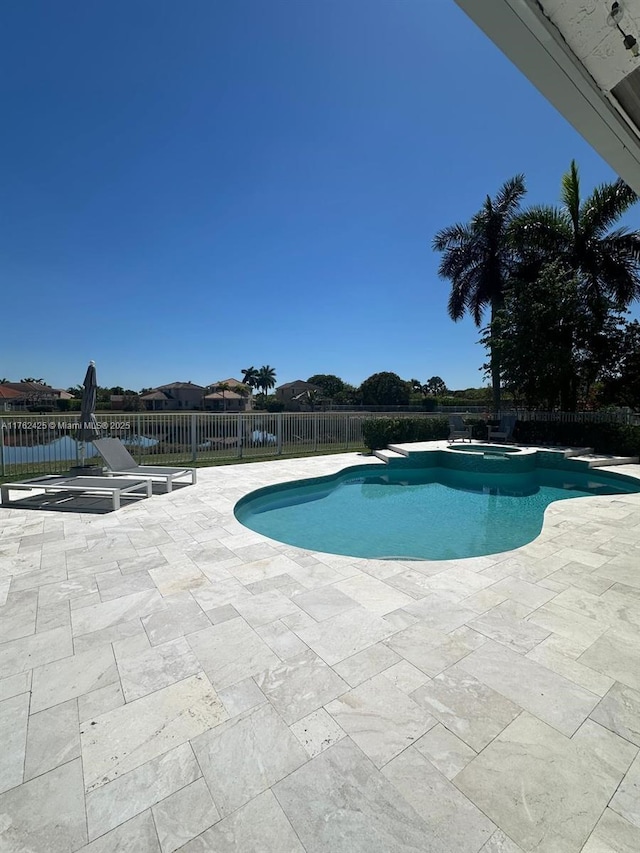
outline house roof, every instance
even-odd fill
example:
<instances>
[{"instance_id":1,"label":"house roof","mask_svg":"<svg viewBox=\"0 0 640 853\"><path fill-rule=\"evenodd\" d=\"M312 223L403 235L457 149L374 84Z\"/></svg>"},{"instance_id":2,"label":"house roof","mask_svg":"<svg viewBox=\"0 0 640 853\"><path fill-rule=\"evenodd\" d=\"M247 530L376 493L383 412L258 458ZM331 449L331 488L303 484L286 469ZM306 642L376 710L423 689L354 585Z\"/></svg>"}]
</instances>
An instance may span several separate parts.
<instances>
[{"instance_id":1,"label":"house roof","mask_svg":"<svg viewBox=\"0 0 640 853\"><path fill-rule=\"evenodd\" d=\"M183 382L178 381L160 386L158 386L154 391L187 389L204 390L204 387L190 382Z\"/></svg>"},{"instance_id":2,"label":"house roof","mask_svg":"<svg viewBox=\"0 0 640 853\"><path fill-rule=\"evenodd\" d=\"M278 386L276 390L280 390L287 389L291 387L302 387L310 389L315 389L320 390L319 386L315 385L304 380L297 380Z\"/></svg>"},{"instance_id":3,"label":"house roof","mask_svg":"<svg viewBox=\"0 0 640 853\"><path fill-rule=\"evenodd\" d=\"M24 396L22 395L24 394L11 388L6 385L0 385L0 399L13 399Z\"/></svg>"},{"instance_id":4,"label":"house roof","mask_svg":"<svg viewBox=\"0 0 640 853\"><path fill-rule=\"evenodd\" d=\"M142 400L168 400L169 398L165 393L159 390L155 390L148 393L140 396Z\"/></svg>"},{"instance_id":5,"label":"house roof","mask_svg":"<svg viewBox=\"0 0 640 853\"><path fill-rule=\"evenodd\" d=\"M204 397L205 400L225 400L242 399L242 395L232 391L226 391L223 396L223 392L216 392L209 394Z\"/></svg>"},{"instance_id":6,"label":"house roof","mask_svg":"<svg viewBox=\"0 0 640 853\"><path fill-rule=\"evenodd\" d=\"M6 382L3 386L25 394L30 394L37 393L45 395L51 395L54 391L54 389L45 384L33 382Z\"/></svg>"}]
</instances>

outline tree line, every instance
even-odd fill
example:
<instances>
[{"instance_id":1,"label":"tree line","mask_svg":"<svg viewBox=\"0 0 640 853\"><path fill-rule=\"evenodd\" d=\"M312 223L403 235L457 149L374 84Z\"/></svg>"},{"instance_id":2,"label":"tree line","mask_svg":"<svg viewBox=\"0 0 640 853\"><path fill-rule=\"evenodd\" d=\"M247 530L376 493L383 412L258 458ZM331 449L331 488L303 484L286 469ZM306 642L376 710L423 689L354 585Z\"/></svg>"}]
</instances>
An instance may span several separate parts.
<instances>
[{"instance_id":1,"label":"tree line","mask_svg":"<svg viewBox=\"0 0 640 853\"><path fill-rule=\"evenodd\" d=\"M423 383L417 379L404 380L398 374L391 372L379 372L370 376L357 387L332 374L314 374L305 381L317 388L306 391L302 403L312 411L330 404L347 405L405 406L410 404L419 405L426 400L456 395L469 399L477 399L484 404L486 400L486 389L469 389L459 392L450 391L441 376L432 376ZM207 386L205 393L220 392L224 403L226 393L231 392L247 396L255 394L254 409L266 408L275 411L285 407L268 393L276 386L276 369L269 365L258 368L251 366L241 370L242 384L238 385L222 382ZM122 407L129 412L143 410L141 396L153 390L152 388L142 388L139 392L119 386L105 387L99 386L97 390L97 400L99 404L109 404L112 396L122 396ZM82 384L67 389L78 402L81 398L83 390Z\"/></svg>"}]
</instances>

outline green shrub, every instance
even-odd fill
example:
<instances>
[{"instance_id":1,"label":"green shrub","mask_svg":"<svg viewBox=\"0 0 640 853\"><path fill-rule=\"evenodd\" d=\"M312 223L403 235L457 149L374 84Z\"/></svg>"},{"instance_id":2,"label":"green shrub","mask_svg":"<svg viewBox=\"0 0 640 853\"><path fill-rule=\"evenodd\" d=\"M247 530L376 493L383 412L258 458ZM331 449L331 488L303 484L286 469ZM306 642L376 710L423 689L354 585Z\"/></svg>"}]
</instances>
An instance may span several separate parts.
<instances>
[{"instance_id":1,"label":"green shrub","mask_svg":"<svg viewBox=\"0 0 640 853\"><path fill-rule=\"evenodd\" d=\"M614 423L572 423L556 421L518 421L514 433L514 439L520 443L537 445L585 447L592 447L595 452L626 456L640 456L640 427Z\"/></svg>"},{"instance_id":2,"label":"green shrub","mask_svg":"<svg viewBox=\"0 0 640 853\"><path fill-rule=\"evenodd\" d=\"M640 427L614 423L572 423L556 421L518 421L514 431L514 441L525 444L548 446L592 447L596 453L601 453L625 456L640 456ZM363 422L363 436L365 445L371 450L384 449L388 444L447 439L449 434L449 418L393 418L369 418ZM464 421L472 427L472 438L479 440L487 440L487 422L481 418L468 418Z\"/></svg>"},{"instance_id":3,"label":"green shrub","mask_svg":"<svg viewBox=\"0 0 640 853\"><path fill-rule=\"evenodd\" d=\"M284 411L285 407L285 403L283 401L275 399L270 399L265 402L264 408L267 412L274 413L280 412Z\"/></svg>"},{"instance_id":4,"label":"green shrub","mask_svg":"<svg viewBox=\"0 0 640 853\"><path fill-rule=\"evenodd\" d=\"M416 417L417 418L376 418L366 419L362 426L364 443L371 451L385 448L389 443L398 443L447 439L449 432L449 426L448 419Z\"/></svg>"}]
</instances>

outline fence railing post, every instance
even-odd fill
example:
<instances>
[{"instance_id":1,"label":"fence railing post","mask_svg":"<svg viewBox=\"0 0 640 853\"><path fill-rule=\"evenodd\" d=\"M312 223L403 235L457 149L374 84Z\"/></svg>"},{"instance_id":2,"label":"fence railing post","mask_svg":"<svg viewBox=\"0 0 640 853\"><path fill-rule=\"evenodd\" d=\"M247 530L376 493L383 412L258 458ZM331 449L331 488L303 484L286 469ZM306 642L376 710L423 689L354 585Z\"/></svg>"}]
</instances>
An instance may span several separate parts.
<instances>
[{"instance_id":1,"label":"fence railing post","mask_svg":"<svg viewBox=\"0 0 640 853\"><path fill-rule=\"evenodd\" d=\"M141 460L141 438L142 434L141 423L141 417L139 414L137 417L136 433L137 437L136 450L136 454L139 463Z\"/></svg>"},{"instance_id":2,"label":"fence railing post","mask_svg":"<svg viewBox=\"0 0 640 853\"><path fill-rule=\"evenodd\" d=\"M313 419L313 436L314 452L316 452L318 448L318 423L319 417L317 414Z\"/></svg>"},{"instance_id":3,"label":"fence railing post","mask_svg":"<svg viewBox=\"0 0 640 853\"><path fill-rule=\"evenodd\" d=\"M197 439L198 429L197 421L198 415L194 413L191 416L191 445L192 461L195 462L197 461L197 453L198 443Z\"/></svg>"},{"instance_id":4,"label":"fence railing post","mask_svg":"<svg viewBox=\"0 0 640 853\"><path fill-rule=\"evenodd\" d=\"M4 430L5 428L4 421L0 421L0 474L4 479L5 473L5 467L4 444Z\"/></svg>"},{"instance_id":5,"label":"fence railing post","mask_svg":"<svg viewBox=\"0 0 640 853\"><path fill-rule=\"evenodd\" d=\"M237 418L236 430L237 440L237 454L238 458L242 458L243 452L243 420L242 413L238 411Z\"/></svg>"},{"instance_id":6,"label":"fence railing post","mask_svg":"<svg viewBox=\"0 0 640 853\"><path fill-rule=\"evenodd\" d=\"M78 441L78 436L79 432L77 428L76 430L71 430L71 434L74 438L76 454L76 466L79 466L81 462L81 455L80 450L81 442ZM80 415L77 415L75 423L76 423L77 427L80 427Z\"/></svg>"},{"instance_id":7,"label":"fence railing post","mask_svg":"<svg viewBox=\"0 0 640 853\"><path fill-rule=\"evenodd\" d=\"M277 444L277 454L280 455L282 454L282 416L282 412L276 414L276 422Z\"/></svg>"}]
</instances>

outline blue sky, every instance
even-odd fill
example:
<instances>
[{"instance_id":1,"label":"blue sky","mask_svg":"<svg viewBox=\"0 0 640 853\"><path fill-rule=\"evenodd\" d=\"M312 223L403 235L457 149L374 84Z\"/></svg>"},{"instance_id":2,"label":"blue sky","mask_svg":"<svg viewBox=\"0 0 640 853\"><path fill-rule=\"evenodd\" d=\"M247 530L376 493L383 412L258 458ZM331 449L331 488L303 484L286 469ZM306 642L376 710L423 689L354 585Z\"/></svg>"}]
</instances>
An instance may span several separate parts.
<instances>
[{"instance_id":1,"label":"blue sky","mask_svg":"<svg viewBox=\"0 0 640 853\"><path fill-rule=\"evenodd\" d=\"M561 175L575 156L585 189L615 176L604 162L453 3L416 0L98 0L25 0L5 6L0 65L3 129L0 135L2 321L0 375L13 380L32 374L62 388L82 381L88 360L96 360L99 384L140 388L183 379L206 384L267 363L276 368L279 383L325 371L357 384L373 372L389 370L424 381L436 373L455 389L481 385L484 354L471 320L453 324L446 315L448 284L438 279L431 239L440 227L469 218L505 179L520 171L526 175L531 203L556 201Z\"/></svg>"}]
</instances>

